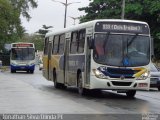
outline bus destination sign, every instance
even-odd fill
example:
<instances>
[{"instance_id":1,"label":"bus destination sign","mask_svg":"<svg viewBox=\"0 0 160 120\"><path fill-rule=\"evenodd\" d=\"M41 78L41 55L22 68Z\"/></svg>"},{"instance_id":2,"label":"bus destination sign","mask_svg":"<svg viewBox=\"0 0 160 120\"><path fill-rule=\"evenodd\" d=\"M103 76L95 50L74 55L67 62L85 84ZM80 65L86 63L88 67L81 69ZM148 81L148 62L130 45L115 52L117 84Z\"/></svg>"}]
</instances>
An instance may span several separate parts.
<instances>
[{"instance_id":1,"label":"bus destination sign","mask_svg":"<svg viewBox=\"0 0 160 120\"><path fill-rule=\"evenodd\" d=\"M134 33L149 34L149 30L147 25L144 24L132 23L116 22L98 22L97 24L96 22L95 31L96 32L111 32L126 33Z\"/></svg>"},{"instance_id":2,"label":"bus destination sign","mask_svg":"<svg viewBox=\"0 0 160 120\"><path fill-rule=\"evenodd\" d=\"M33 44L29 44L22 43L18 44L13 44L13 47L33 47Z\"/></svg>"}]
</instances>

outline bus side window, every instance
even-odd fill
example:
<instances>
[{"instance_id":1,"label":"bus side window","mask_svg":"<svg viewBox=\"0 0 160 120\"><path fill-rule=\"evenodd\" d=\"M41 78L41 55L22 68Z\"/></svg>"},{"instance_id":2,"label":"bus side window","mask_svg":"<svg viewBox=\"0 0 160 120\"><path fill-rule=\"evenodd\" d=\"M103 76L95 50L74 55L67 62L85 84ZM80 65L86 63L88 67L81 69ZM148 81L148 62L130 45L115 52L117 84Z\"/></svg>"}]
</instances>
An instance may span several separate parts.
<instances>
[{"instance_id":1,"label":"bus side window","mask_svg":"<svg viewBox=\"0 0 160 120\"><path fill-rule=\"evenodd\" d=\"M79 31L78 45L78 53L83 53L84 51L85 37L85 30L83 30Z\"/></svg>"},{"instance_id":2,"label":"bus side window","mask_svg":"<svg viewBox=\"0 0 160 120\"><path fill-rule=\"evenodd\" d=\"M60 36L59 49L59 54L63 54L64 52L64 48L65 38L65 34L63 34Z\"/></svg>"},{"instance_id":3,"label":"bus side window","mask_svg":"<svg viewBox=\"0 0 160 120\"><path fill-rule=\"evenodd\" d=\"M59 47L58 49L59 40L59 36L55 36L54 41L53 50L53 54L57 54L59 50L58 51Z\"/></svg>"},{"instance_id":4,"label":"bus side window","mask_svg":"<svg viewBox=\"0 0 160 120\"><path fill-rule=\"evenodd\" d=\"M70 53L74 54L77 53L77 44L78 32L73 32L72 34L70 46Z\"/></svg>"}]
</instances>

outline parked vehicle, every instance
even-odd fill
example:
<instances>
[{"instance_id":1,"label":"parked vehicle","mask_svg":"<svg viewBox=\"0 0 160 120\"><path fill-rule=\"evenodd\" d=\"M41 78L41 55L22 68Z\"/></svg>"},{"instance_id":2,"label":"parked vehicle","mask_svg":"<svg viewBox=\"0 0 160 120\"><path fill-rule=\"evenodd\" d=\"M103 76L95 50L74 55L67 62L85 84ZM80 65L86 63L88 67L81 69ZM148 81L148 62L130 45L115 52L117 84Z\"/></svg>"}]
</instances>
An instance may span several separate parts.
<instances>
[{"instance_id":1,"label":"parked vehicle","mask_svg":"<svg viewBox=\"0 0 160 120\"><path fill-rule=\"evenodd\" d=\"M150 86L151 87L159 88L158 89L160 92L160 70L153 64L151 64L151 68L150 69L151 73Z\"/></svg>"}]
</instances>

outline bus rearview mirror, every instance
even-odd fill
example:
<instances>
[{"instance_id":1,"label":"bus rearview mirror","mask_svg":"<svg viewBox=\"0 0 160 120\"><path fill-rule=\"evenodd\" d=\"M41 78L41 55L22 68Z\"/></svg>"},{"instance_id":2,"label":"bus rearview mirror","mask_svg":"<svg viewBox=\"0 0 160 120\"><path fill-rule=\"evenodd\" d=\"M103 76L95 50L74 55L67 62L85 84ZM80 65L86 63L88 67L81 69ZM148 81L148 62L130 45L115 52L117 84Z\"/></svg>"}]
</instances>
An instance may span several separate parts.
<instances>
[{"instance_id":1,"label":"bus rearview mirror","mask_svg":"<svg viewBox=\"0 0 160 120\"><path fill-rule=\"evenodd\" d=\"M88 37L87 40L88 45L89 49L93 49L94 47L94 39L92 37Z\"/></svg>"}]
</instances>

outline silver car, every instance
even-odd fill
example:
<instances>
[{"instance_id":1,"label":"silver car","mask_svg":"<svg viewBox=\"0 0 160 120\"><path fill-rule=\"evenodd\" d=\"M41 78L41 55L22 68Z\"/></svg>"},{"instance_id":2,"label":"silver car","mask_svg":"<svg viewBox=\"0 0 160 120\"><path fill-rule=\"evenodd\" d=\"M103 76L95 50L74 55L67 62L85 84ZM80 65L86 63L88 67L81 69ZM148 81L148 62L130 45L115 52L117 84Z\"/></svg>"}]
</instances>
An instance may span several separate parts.
<instances>
[{"instance_id":1,"label":"silver car","mask_svg":"<svg viewBox=\"0 0 160 120\"><path fill-rule=\"evenodd\" d=\"M151 71L150 69L151 73L150 86L151 87L158 88L159 92L160 90L160 72L158 68L153 64L151 64Z\"/></svg>"}]
</instances>

